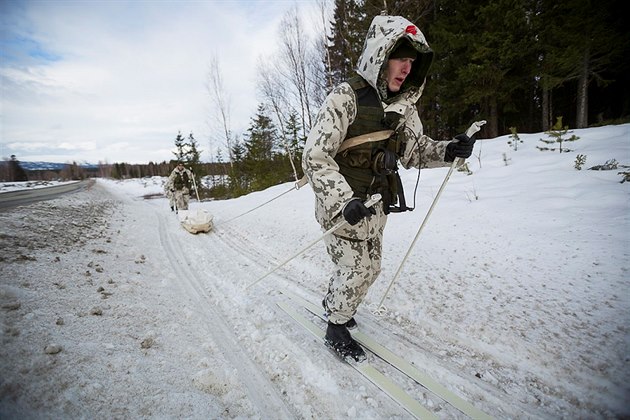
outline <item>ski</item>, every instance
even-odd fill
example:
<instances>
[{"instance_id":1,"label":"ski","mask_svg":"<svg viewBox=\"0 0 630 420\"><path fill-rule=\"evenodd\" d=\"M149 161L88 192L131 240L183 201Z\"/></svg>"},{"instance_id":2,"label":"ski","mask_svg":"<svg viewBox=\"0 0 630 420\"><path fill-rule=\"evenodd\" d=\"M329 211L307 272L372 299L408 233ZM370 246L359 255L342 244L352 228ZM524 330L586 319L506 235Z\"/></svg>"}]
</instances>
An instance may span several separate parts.
<instances>
[{"instance_id":1,"label":"ski","mask_svg":"<svg viewBox=\"0 0 630 420\"><path fill-rule=\"evenodd\" d=\"M367 360L360 363L346 363L352 367L403 407L407 411L416 418L421 419L438 419L438 417L429 411L402 389L370 364ZM288 305L283 302L278 302L277 305L292 318L298 323L304 327L324 345L324 341L325 331L312 322L305 318Z\"/></svg>"},{"instance_id":2,"label":"ski","mask_svg":"<svg viewBox=\"0 0 630 420\"><path fill-rule=\"evenodd\" d=\"M383 346L367 335L354 329L351 336L358 342L377 356L394 367L407 376L469 417L475 419L492 419L492 417L478 409L419 370L414 366ZM323 308L314 304L290 291L282 290L281 293L300 304L310 312L326 322L327 320L323 312Z\"/></svg>"}]
</instances>

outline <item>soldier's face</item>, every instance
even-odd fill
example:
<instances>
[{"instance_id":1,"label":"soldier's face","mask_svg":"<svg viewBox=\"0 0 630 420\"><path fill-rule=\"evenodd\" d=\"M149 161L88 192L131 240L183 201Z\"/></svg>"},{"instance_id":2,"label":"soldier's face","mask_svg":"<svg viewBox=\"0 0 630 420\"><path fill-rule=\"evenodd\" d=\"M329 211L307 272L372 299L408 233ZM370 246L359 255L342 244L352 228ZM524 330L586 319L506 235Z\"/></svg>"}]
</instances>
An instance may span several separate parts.
<instances>
[{"instance_id":1,"label":"soldier's face","mask_svg":"<svg viewBox=\"0 0 630 420\"><path fill-rule=\"evenodd\" d=\"M388 89L393 92L398 92L409 73L411 69L414 59L410 58L396 58L392 59L389 59L388 62L386 78L388 85Z\"/></svg>"}]
</instances>

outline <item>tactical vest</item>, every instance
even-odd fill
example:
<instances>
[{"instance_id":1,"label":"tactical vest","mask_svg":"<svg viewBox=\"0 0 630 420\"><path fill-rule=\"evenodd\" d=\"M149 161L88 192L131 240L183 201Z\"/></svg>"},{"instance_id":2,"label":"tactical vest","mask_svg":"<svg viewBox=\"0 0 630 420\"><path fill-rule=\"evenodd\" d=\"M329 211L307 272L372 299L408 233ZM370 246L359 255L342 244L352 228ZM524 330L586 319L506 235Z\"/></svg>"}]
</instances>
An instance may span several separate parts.
<instances>
[{"instance_id":1,"label":"tactical vest","mask_svg":"<svg viewBox=\"0 0 630 420\"><path fill-rule=\"evenodd\" d=\"M180 190L184 188L184 187L189 188L190 188L191 180L190 180L186 171L181 172L177 171L176 170L176 175L173 184L175 188L175 189Z\"/></svg>"},{"instance_id":2,"label":"tactical vest","mask_svg":"<svg viewBox=\"0 0 630 420\"><path fill-rule=\"evenodd\" d=\"M380 158L382 159L383 153L394 153L396 163L401 152L401 142L395 134L384 140L364 143L344 150L335 156L335 160L339 167L340 172L352 188L355 197L363 199L370 194L381 193L386 214L392 211L407 211L402 194L402 186L398 173L394 171L384 171L378 167ZM399 118L398 114L385 115L381 101L376 91L361 76L355 76L347 80L357 97L357 115L352 124L348 127L346 139L366 134L389 129L395 129ZM395 207L400 197L401 207Z\"/></svg>"}]
</instances>

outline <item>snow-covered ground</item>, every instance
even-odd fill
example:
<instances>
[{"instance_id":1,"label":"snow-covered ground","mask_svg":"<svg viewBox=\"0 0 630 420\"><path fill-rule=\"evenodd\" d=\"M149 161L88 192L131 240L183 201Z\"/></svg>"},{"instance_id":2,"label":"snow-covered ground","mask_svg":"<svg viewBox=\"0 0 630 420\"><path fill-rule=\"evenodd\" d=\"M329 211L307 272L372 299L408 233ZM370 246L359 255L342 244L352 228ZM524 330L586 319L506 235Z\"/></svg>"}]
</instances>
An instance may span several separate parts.
<instances>
[{"instance_id":1,"label":"snow-covered ground","mask_svg":"<svg viewBox=\"0 0 630 420\"><path fill-rule=\"evenodd\" d=\"M77 181L20 181L18 182L0 182L0 193L4 192L19 191L27 189L34 189L43 188L60 185L69 184Z\"/></svg>"},{"instance_id":2,"label":"snow-covered ground","mask_svg":"<svg viewBox=\"0 0 630 420\"><path fill-rule=\"evenodd\" d=\"M92 188L56 199L0 211L0 319L2 324L0 418L249 418L360 419L409 418L409 414L350 367L342 363L275 305L280 301L292 302L278 292L286 288L316 303L322 299L332 267L321 242L253 287L246 287L322 234L313 217L313 193L307 185L239 218L225 222L294 187L288 183L232 200L190 204L212 214L217 227L207 234L192 235L183 229L164 198L144 199L162 191L163 178L121 181L99 179ZM624 169L596 171L586 169L614 159L621 165L630 165L630 124L573 131L581 139L568 145L572 153L543 152L536 149L545 134L520 134L523 143L514 152L506 136L477 143L468 165L474 174L454 173L385 303L389 311L380 317L372 313L394 276L448 169L422 170L415 211L391 216L386 230L383 271L356 317L360 329L478 408L496 418L616 418L629 417L630 373L630 182L620 183ZM464 418L457 410L377 359L373 363L440 418ZM412 200L417 171L402 171L408 201ZM578 153L588 159L580 172L573 167Z\"/></svg>"}]
</instances>

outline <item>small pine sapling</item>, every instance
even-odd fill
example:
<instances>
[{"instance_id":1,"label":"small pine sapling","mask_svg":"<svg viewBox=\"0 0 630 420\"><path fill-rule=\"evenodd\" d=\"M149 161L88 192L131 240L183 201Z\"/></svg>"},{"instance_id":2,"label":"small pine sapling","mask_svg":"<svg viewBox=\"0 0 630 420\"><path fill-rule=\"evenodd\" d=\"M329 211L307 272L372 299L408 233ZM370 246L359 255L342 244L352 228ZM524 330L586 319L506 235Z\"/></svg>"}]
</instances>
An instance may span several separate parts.
<instances>
[{"instance_id":1,"label":"small pine sapling","mask_svg":"<svg viewBox=\"0 0 630 420\"><path fill-rule=\"evenodd\" d=\"M581 154L578 154L575 161L574 165L575 169L580 170L582 169L582 167L586 162L586 156Z\"/></svg>"},{"instance_id":2,"label":"small pine sapling","mask_svg":"<svg viewBox=\"0 0 630 420\"><path fill-rule=\"evenodd\" d=\"M551 145L556 143L560 143L558 149L560 153L565 152L570 152L571 150L567 148L563 148L563 142L570 142L575 141L579 139L579 137L573 134L570 138L563 138L568 132L569 134L568 126L562 126L562 117L557 117L557 121L553 128L545 133L549 135L551 139L540 139L543 143ZM542 151L554 151L557 149L553 147L537 146L538 149Z\"/></svg>"},{"instance_id":3,"label":"small pine sapling","mask_svg":"<svg viewBox=\"0 0 630 420\"><path fill-rule=\"evenodd\" d=\"M523 142L518 135L516 127L511 127L509 128L512 134L508 137L512 140L508 140L508 145L510 145L516 152L518 149L518 144Z\"/></svg>"}]
</instances>

